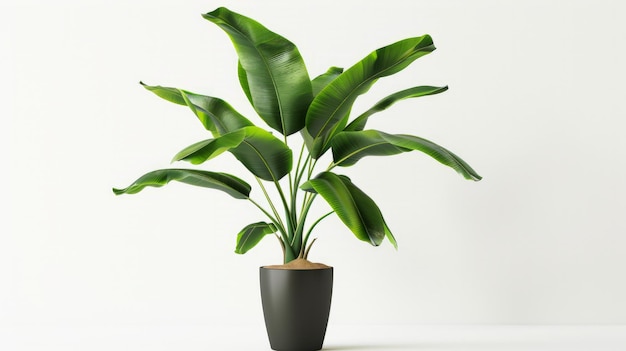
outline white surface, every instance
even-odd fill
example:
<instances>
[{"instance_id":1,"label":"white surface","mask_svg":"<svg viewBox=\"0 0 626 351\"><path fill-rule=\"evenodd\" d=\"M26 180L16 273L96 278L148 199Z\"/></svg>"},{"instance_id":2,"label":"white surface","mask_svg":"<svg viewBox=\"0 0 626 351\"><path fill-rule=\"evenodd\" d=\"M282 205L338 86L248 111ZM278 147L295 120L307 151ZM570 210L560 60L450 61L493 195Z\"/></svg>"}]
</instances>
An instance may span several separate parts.
<instances>
[{"instance_id":1,"label":"white surface","mask_svg":"<svg viewBox=\"0 0 626 351\"><path fill-rule=\"evenodd\" d=\"M144 172L168 166L170 158L182 148L207 136L190 112L167 103L144 91L137 82L175 86L224 98L249 117L253 114L236 80L236 58L230 42L221 30L199 16L223 4L254 18L298 44L313 77L332 65L349 66L376 48L409 36L431 33L438 49L396 76L382 80L354 108L360 112L388 93L418 84L449 85L447 93L414 101L404 101L371 120L371 126L389 132L415 134L438 142L460 155L485 177L479 184L464 181L450 170L417 153L382 159L370 158L345 172L379 203L400 244L398 253L387 244L377 249L355 240L336 218L321 224L311 258L337 267L332 318L340 324L449 323L626 323L626 234L626 105L624 101L626 74L626 2L605 0L545 1L334 1L221 1L19 0L0 3L1 71L0 144L2 152L0 232L0 325L169 325L233 323L260 320L257 266L279 261L280 249L272 239L242 257L233 254L235 235L245 224L263 219L252 208L216 192L200 191L177 184L131 196L115 197L109 188L126 186ZM233 158L226 156L207 163L207 169L243 174Z\"/></svg>"},{"instance_id":2,"label":"white surface","mask_svg":"<svg viewBox=\"0 0 626 351\"><path fill-rule=\"evenodd\" d=\"M384 351L389 350L456 351L469 350L530 351L623 351L626 347L626 326L400 326L329 326L323 350L329 351L350 350L356 351L361 350ZM181 326L175 327L100 327L0 329L0 345L3 351L84 351L117 350L122 351L149 350L153 351L186 350L237 350L271 350L264 327L240 327Z\"/></svg>"}]
</instances>

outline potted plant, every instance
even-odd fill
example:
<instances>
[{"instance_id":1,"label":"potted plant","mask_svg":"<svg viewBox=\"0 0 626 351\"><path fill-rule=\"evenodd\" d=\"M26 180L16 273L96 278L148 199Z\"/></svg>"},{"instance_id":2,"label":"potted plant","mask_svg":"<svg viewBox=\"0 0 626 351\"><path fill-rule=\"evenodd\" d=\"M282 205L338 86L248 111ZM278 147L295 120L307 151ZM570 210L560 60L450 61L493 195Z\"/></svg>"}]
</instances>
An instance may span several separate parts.
<instances>
[{"instance_id":1,"label":"potted plant","mask_svg":"<svg viewBox=\"0 0 626 351\"><path fill-rule=\"evenodd\" d=\"M384 98L352 119L351 112L355 100L367 91L378 79L398 73L417 59L433 51L435 47L429 35L404 39L374 51L346 70L333 67L311 80L297 46L253 20L222 7L202 16L227 32L238 54L238 77L243 91L258 115L274 131L269 131L256 125L223 100L175 88L142 84L144 88L169 101L190 108L212 137L189 146L175 155L173 160L201 164L225 152L231 153L243 164L255 179L265 204L251 197L252 186L234 175L199 169L167 168L146 173L126 188L113 190L115 194L134 194L149 186L160 187L172 181L223 191L236 199L246 200L265 217L264 221L245 225L237 235L235 253L244 254L268 235L276 237L283 253L282 265L260 267L261 289L265 319L271 346L276 350L316 350L321 348L327 324L332 288L332 267L311 263L307 259L315 239L311 239L312 230L325 218L334 213L359 240L378 247L386 238L396 248L396 241L376 203L347 177L336 172L342 167L352 166L365 156L386 156L417 150L452 168L467 179L476 181L482 179L467 163L448 150L426 139L406 134L391 134L366 128L368 119L378 112L385 110L400 100L436 94L446 91L447 87L417 86L399 91ZM325 215L307 222L312 205L320 196L331 208ZM332 161L320 168L318 161L332 153Z\"/></svg>"}]
</instances>

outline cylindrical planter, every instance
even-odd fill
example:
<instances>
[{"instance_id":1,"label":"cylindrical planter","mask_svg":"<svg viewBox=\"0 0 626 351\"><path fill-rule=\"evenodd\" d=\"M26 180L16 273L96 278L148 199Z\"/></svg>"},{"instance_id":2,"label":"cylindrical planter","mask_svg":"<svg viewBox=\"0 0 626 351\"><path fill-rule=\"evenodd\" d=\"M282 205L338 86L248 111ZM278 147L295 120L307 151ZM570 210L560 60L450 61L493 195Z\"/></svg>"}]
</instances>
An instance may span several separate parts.
<instances>
[{"instance_id":1,"label":"cylindrical planter","mask_svg":"<svg viewBox=\"0 0 626 351\"><path fill-rule=\"evenodd\" d=\"M260 267L260 280L262 303L266 326L271 348L278 351L308 351L321 350L325 335L330 311L333 280L333 268L298 270L276 269Z\"/></svg>"}]
</instances>

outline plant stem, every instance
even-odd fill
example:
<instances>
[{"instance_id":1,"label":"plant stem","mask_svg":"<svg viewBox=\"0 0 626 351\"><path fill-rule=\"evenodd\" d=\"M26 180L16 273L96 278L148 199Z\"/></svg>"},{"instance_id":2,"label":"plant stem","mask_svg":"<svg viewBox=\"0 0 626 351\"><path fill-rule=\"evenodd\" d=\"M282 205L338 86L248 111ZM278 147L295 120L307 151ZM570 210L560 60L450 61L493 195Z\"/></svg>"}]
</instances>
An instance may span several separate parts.
<instances>
[{"instance_id":1,"label":"plant stem","mask_svg":"<svg viewBox=\"0 0 626 351\"><path fill-rule=\"evenodd\" d=\"M305 247L311 233L317 224L318 224L324 219L330 215L334 213L334 211L330 211L330 212L324 215L315 221L309 229L303 240L303 243L302 248L304 248ZM305 259L308 255L308 250L310 250L310 246L304 254ZM302 254L302 250L300 253Z\"/></svg>"},{"instance_id":2,"label":"plant stem","mask_svg":"<svg viewBox=\"0 0 626 351\"><path fill-rule=\"evenodd\" d=\"M308 212L317 194L307 193L308 197L309 198L305 198L305 202L303 203L303 207L301 215L300 220L297 227L300 232L302 232ZM306 242L304 239L302 242L304 245Z\"/></svg>"},{"instance_id":3,"label":"plant stem","mask_svg":"<svg viewBox=\"0 0 626 351\"><path fill-rule=\"evenodd\" d=\"M283 200L283 204L285 208L287 218L291 218L288 222L295 222L295 217L292 212L291 207L288 206L284 195L282 192L282 189L277 181L275 181L278 190ZM289 188L289 195L293 194L293 190L294 188L292 176L292 172L291 170L288 174ZM284 143L288 148L288 140L287 135L284 135Z\"/></svg>"},{"instance_id":4,"label":"plant stem","mask_svg":"<svg viewBox=\"0 0 626 351\"><path fill-rule=\"evenodd\" d=\"M310 244L308 246L306 250L305 250L302 259L303 257L306 261L308 258L308 256L311 249L314 243L317 239L318 238L314 238Z\"/></svg>"},{"instance_id":5,"label":"plant stem","mask_svg":"<svg viewBox=\"0 0 626 351\"><path fill-rule=\"evenodd\" d=\"M295 171L294 186L291 190L292 198L292 209L295 209L296 199L301 178L304 170L310 158L308 155L302 167L302 171L300 167L303 155L304 153L305 145L303 142Z\"/></svg>"},{"instance_id":6,"label":"plant stem","mask_svg":"<svg viewBox=\"0 0 626 351\"><path fill-rule=\"evenodd\" d=\"M292 226L295 221L293 217L281 186L279 182L275 180L274 183L281 199L285 212L286 220L288 225L287 229L291 234L296 229Z\"/></svg>"},{"instance_id":7,"label":"plant stem","mask_svg":"<svg viewBox=\"0 0 626 351\"><path fill-rule=\"evenodd\" d=\"M301 181L305 171L306 171L308 163L309 163L311 159L310 155L307 155L307 157L301 168L298 166L295 182L295 186L294 191L292 195L292 209L294 212L297 204L297 202L298 192ZM305 199L303 200L303 204L304 206L304 202L306 199L306 195L305 193ZM303 206L302 208L300 212L301 214L302 212Z\"/></svg>"},{"instance_id":8,"label":"plant stem","mask_svg":"<svg viewBox=\"0 0 626 351\"><path fill-rule=\"evenodd\" d=\"M317 163L318 159L315 159L315 161L313 161L310 165L308 173L308 177L307 177L309 180Z\"/></svg>"},{"instance_id":9,"label":"plant stem","mask_svg":"<svg viewBox=\"0 0 626 351\"><path fill-rule=\"evenodd\" d=\"M251 198L248 198L249 201L265 214L281 233L282 234L284 239L286 238L286 231L281 221L280 223L280 219L278 216L278 219L274 217L266 210L255 201Z\"/></svg>"},{"instance_id":10,"label":"plant stem","mask_svg":"<svg viewBox=\"0 0 626 351\"><path fill-rule=\"evenodd\" d=\"M265 197L273 212L275 216L275 220L279 225L282 229L282 232L289 238L288 232L289 233L288 229L284 224L274 205L265 188L261 181L258 177L255 177L259 185L263 192ZM266 211L259 206L257 205L263 212L267 214L267 211Z\"/></svg>"}]
</instances>

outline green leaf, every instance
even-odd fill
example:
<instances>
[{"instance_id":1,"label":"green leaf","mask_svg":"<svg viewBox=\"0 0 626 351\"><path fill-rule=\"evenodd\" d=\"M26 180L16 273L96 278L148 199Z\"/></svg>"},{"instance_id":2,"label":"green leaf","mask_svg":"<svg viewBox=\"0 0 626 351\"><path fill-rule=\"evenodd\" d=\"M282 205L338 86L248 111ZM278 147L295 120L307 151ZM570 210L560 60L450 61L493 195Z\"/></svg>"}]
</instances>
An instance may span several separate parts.
<instances>
[{"instance_id":1,"label":"green leaf","mask_svg":"<svg viewBox=\"0 0 626 351\"><path fill-rule=\"evenodd\" d=\"M292 165L292 151L285 144L268 132L256 127L247 127L249 130L243 142L236 148L229 150L246 168L256 176L264 180L271 181L278 181L291 171Z\"/></svg>"},{"instance_id":2,"label":"green leaf","mask_svg":"<svg viewBox=\"0 0 626 351\"><path fill-rule=\"evenodd\" d=\"M362 158L368 156L387 156L415 150L422 151L441 163L452 168L465 178L476 181L482 178L463 160L448 150L430 141L416 136L406 135L393 135L374 130L367 130L365 131L345 131L336 135L332 142L333 157L335 165L344 167L353 165Z\"/></svg>"},{"instance_id":3,"label":"green leaf","mask_svg":"<svg viewBox=\"0 0 626 351\"><path fill-rule=\"evenodd\" d=\"M218 136L248 126L253 126L253 123L236 111L233 107L223 100L215 97L208 96L197 94L177 88L157 86L151 86L141 83L146 89L167 100L182 105L187 105L198 118L206 130L211 131L214 136Z\"/></svg>"},{"instance_id":4,"label":"green leaf","mask_svg":"<svg viewBox=\"0 0 626 351\"><path fill-rule=\"evenodd\" d=\"M225 151L231 152L251 173L260 178L269 181L278 181L292 170L292 152L286 144L267 131L255 126L249 126L213 139L208 139L194 144L181 151L174 157L174 161L183 160L198 164L217 156Z\"/></svg>"},{"instance_id":5,"label":"green leaf","mask_svg":"<svg viewBox=\"0 0 626 351\"><path fill-rule=\"evenodd\" d=\"M198 118L206 129L212 132L214 136L222 135L241 128L255 125L233 108L233 107L223 100L213 97L191 93L187 91L181 90L182 95L190 108Z\"/></svg>"},{"instance_id":6,"label":"green leaf","mask_svg":"<svg viewBox=\"0 0 626 351\"><path fill-rule=\"evenodd\" d=\"M313 96L315 96L325 87L338 76L343 72L343 68L335 67L331 67L324 73L312 80Z\"/></svg>"},{"instance_id":7,"label":"green leaf","mask_svg":"<svg viewBox=\"0 0 626 351\"><path fill-rule=\"evenodd\" d=\"M285 38L269 30L259 23L251 19L221 7L212 12L203 15L204 18L216 24L228 34L238 55L241 67L245 74L240 71L239 76L244 91L251 101L253 106L261 118L271 127L284 135L291 135L304 127L304 117L312 97L312 87L304 62L296 46Z\"/></svg>"},{"instance_id":8,"label":"green leaf","mask_svg":"<svg viewBox=\"0 0 626 351\"><path fill-rule=\"evenodd\" d=\"M353 233L360 240L365 241L375 246L379 245L385 237L393 238L392 243L395 247L395 241L385 222L380 210L374 201L360 189L353 184L349 178L329 172L322 172L314 178L305 183L301 187L303 190L320 194L337 214L340 219Z\"/></svg>"},{"instance_id":9,"label":"green leaf","mask_svg":"<svg viewBox=\"0 0 626 351\"><path fill-rule=\"evenodd\" d=\"M358 131L363 130L370 116L378 112L384 111L396 102L405 99L437 94L448 90L447 86L442 87L426 86L418 86L397 92L388 96L381 100L368 110L362 114L349 124L344 130L347 131Z\"/></svg>"},{"instance_id":10,"label":"green leaf","mask_svg":"<svg viewBox=\"0 0 626 351\"><path fill-rule=\"evenodd\" d=\"M396 240L389 228L385 221L385 235L388 240L389 240L396 250L398 249L398 245Z\"/></svg>"},{"instance_id":11,"label":"green leaf","mask_svg":"<svg viewBox=\"0 0 626 351\"><path fill-rule=\"evenodd\" d=\"M181 105L187 105L179 90L175 88L158 86L149 86L142 82L139 83L146 89L152 92L158 96L168 101Z\"/></svg>"},{"instance_id":12,"label":"green leaf","mask_svg":"<svg viewBox=\"0 0 626 351\"><path fill-rule=\"evenodd\" d=\"M300 131L301 135L308 150L311 155L323 155L331 146L331 141L335 134L341 131L345 126L347 122L347 119L343 119L340 123L336 125L334 130L330 133L317 138L312 137L305 128Z\"/></svg>"},{"instance_id":13,"label":"green leaf","mask_svg":"<svg viewBox=\"0 0 626 351\"><path fill-rule=\"evenodd\" d=\"M240 61L238 61L238 77L243 91L250 103L251 104L253 104L253 102L247 78L247 74L245 70L242 66Z\"/></svg>"},{"instance_id":14,"label":"green leaf","mask_svg":"<svg viewBox=\"0 0 626 351\"><path fill-rule=\"evenodd\" d=\"M191 145L187 147L175 155L172 162L182 160L187 161L193 164L200 164L219 155L224 152L239 146L245 137L245 130L240 130L235 132L224 135L215 139L207 139Z\"/></svg>"},{"instance_id":15,"label":"green leaf","mask_svg":"<svg viewBox=\"0 0 626 351\"><path fill-rule=\"evenodd\" d=\"M332 140L332 134L337 132L337 125L346 122L349 112L358 96L365 93L380 78L394 74L402 70L418 58L432 52L435 48L429 34L421 37L408 38L377 50L373 52L344 72L326 86L312 101L306 116L306 128L311 136L316 140L330 134ZM317 158L322 154L314 153L312 157Z\"/></svg>"},{"instance_id":16,"label":"green leaf","mask_svg":"<svg viewBox=\"0 0 626 351\"><path fill-rule=\"evenodd\" d=\"M114 188L113 191L116 195L127 194L134 194L139 192L148 186L155 187L161 187L172 181L177 181L196 186L215 189L223 191L235 198L240 199L245 199L249 198L251 187L244 181L234 176L224 173L219 173L200 170L180 169L162 169L150 172L142 176L127 188L121 189Z\"/></svg>"},{"instance_id":17,"label":"green leaf","mask_svg":"<svg viewBox=\"0 0 626 351\"><path fill-rule=\"evenodd\" d=\"M271 234L276 232L277 228L273 224L262 222L258 222L256 223L250 224L244 228L238 233L235 252L238 254L244 254L258 244L267 234Z\"/></svg>"}]
</instances>

